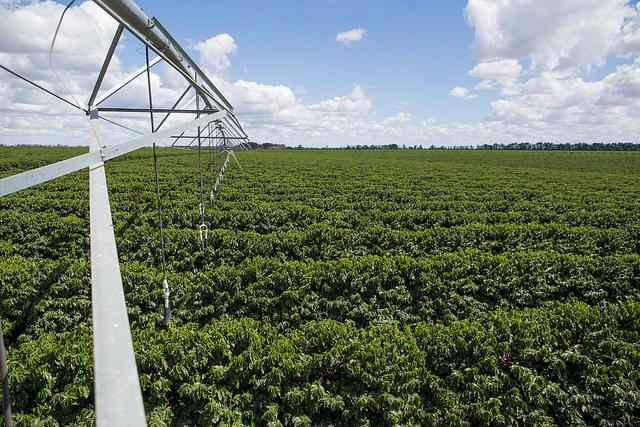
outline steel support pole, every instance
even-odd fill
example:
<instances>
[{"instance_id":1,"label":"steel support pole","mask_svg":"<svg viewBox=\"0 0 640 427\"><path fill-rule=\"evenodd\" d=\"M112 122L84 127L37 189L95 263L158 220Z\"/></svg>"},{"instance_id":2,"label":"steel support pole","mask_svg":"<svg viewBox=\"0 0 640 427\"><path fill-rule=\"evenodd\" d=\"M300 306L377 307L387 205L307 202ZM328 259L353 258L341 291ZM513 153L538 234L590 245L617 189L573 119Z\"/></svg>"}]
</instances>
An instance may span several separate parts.
<instances>
[{"instance_id":1,"label":"steel support pole","mask_svg":"<svg viewBox=\"0 0 640 427\"><path fill-rule=\"evenodd\" d=\"M155 133L154 120L153 109L152 98L151 79L150 75L149 56L149 47L145 46L146 67L146 71L148 87L149 109L150 115L151 133Z\"/></svg>"},{"instance_id":2,"label":"steel support pole","mask_svg":"<svg viewBox=\"0 0 640 427\"><path fill-rule=\"evenodd\" d=\"M146 421L133 347L120 271L103 161L89 167L90 205L91 290L92 300L94 363L96 426L146 426ZM99 138L99 128L97 112L92 112L90 123L95 133ZM90 144L90 152L100 151L100 142L94 137Z\"/></svg>"},{"instance_id":3,"label":"steel support pole","mask_svg":"<svg viewBox=\"0 0 640 427\"><path fill-rule=\"evenodd\" d=\"M113 37L112 42L108 50L98 76L95 83L87 105L90 107L93 105L107 70L120 39L124 28L123 24L119 24ZM149 65L147 57L147 68Z\"/></svg>"}]
</instances>

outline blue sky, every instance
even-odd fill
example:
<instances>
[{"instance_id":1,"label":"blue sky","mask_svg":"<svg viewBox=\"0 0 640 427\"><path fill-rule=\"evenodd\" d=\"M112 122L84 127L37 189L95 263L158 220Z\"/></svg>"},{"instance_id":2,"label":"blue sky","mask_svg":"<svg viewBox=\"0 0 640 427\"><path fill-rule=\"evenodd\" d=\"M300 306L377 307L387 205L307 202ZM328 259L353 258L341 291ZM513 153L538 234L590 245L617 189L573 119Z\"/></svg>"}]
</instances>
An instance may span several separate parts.
<instances>
[{"instance_id":1,"label":"blue sky","mask_svg":"<svg viewBox=\"0 0 640 427\"><path fill-rule=\"evenodd\" d=\"M138 0L139 5L163 24L203 68L235 106L237 114L253 141L315 146L398 143L410 145L464 145L519 141L584 142L637 141L640 130L640 9L636 0L397 0L235 1L231 2ZM0 62L65 96L65 89L54 77L47 56L53 31L65 5L55 1L0 0ZM86 120L2 72L0 76L0 143L44 143L85 144L88 136ZM70 10L61 29L55 55L56 67L75 97L86 100L115 28L115 21L91 1L78 1ZM105 79L105 86L116 83L145 61L141 42L126 34ZM154 105L170 105L185 87L165 66L153 69ZM118 101L142 106L146 99L145 81L136 81L118 95ZM105 132L112 141L122 141L133 136L107 126ZM129 118L126 125L147 132L147 117Z\"/></svg>"},{"instance_id":2,"label":"blue sky","mask_svg":"<svg viewBox=\"0 0 640 427\"><path fill-rule=\"evenodd\" d=\"M464 16L465 1L457 0L437 1L367 1L363 0L313 1L236 1L223 4L209 1L187 1L177 8L174 2L138 1L138 3L149 15L154 15L180 40L203 40L220 33L229 33L240 46L231 59L233 64L229 72L231 79L244 79L271 84L283 84L295 89L299 84L305 88L304 100L314 102L350 91L354 84L365 86L375 99L376 110L381 117L396 114L407 101L413 114L445 121L477 121L492 113L487 102L461 103L447 94L453 86L475 83L467 73L475 64L470 47L473 41L473 29L466 24ZM361 42L346 46L335 41L336 33L358 27L366 28L366 36ZM193 17L196 9L199 16Z\"/></svg>"}]
</instances>

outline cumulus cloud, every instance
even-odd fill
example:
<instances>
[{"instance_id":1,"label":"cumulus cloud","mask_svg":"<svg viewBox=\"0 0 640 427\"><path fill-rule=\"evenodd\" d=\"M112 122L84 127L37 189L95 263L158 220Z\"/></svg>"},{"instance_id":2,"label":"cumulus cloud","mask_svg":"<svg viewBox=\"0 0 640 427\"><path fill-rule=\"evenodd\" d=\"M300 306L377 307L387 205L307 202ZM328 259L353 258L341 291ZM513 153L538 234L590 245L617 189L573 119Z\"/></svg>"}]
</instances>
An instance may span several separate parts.
<instances>
[{"instance_id":1,"label":"cumulus cloud","mask_svg":"<svg viewBox=\"0 0 640 427\"><path fill-rule=\"evenodd\" d=\"M272 85L246 80L231 81L226 72L231 65L231 56L239 48L231 35L222 34L191 44L195 58L236 108L236 112L253 139L296 144L302 142L310 145L346 143L380 125L372 117L373 99L362 86L355 85L345 93L313 102L304 102L297 96L305 92L301 87L295 90L285 85ZM44 143L87 144L90 136L84 115L3 72L0 78L0 143ZM49 66L47 52L55 26L64 6L53 1L14 5L0 4L0 62L62 95L65 91L56 80ZM60 34L55 56L56 66L76 97L82 102L86 101L116 27L116 22L91 1L70 8ZM151 83L155 106L168 108L184 89L184 80L170 67L161 63L151 71ZM107 101L105 106L147 107L147 82L143 76L135 80ZM105 90L142 64L144 57L135 43L129 49L130 55L139 56L137 63L125 68L120 61L121 45L117 50L103 84ZM125 125L148 133L148 114L113 117ZM131 139L131 133L102 122L108 143ZM407 120L409 116L400 116L386 121L388 129ZM24 32L25 26L34 31Z\"/></svg>"},{"instance_id":2,"label":"cumulus cloud","mask_svg":"<svg viewBox=\"0 0 640 427\"><path fill-rule=\"evenodd\" d=\"M408 102L389 107L397 114L379 112L374 100L375 91L358 84L324 99L308 102L301 98L305 89L245 80L231 80L228 73L238 46L231 35L222 34L191 44L196 59L235 107L235 111L253 140L315 146L357 144L385 144L392 140L403 140L408 145L478 144L490 142L535 141L571 141L636 140L639 131L640 89L640 21L638 7L619 0L540 0L470 0L464 13L475 32L473 51L479 61L468 73L479 81L474 90L495 90L498 95L489 105L493 112L486 120L473 123L445 123L412 115L407 109ZM87 144L89 136L84 116L2 72L0 81L0 143L34 142ZM0 61L59 93L65 93L53 77L48 62L47 52L56 22L64 6L51 1L10 4L0 0ZM56 65L72 92L85 102L116 26L115 22L91 1L71 8L63 26L55 58ZM169 66L157 65L151 74L155 106L170 106L184 88L184 81ZM147 106L146 79L140 78L108 102L139 106ZM103 89L111 86L143 62L143 52L136 66L125 67L120 60L120 47L105 78ZM615 55L625 61L602 79L594 79L589 70L600 66ZM364 28L338 34L336 40L348 44L363 39ZM119 119L126 125L148 132L147 116ZM449 94L463 100L477 97L465 87L455 87ZM132 136L112 127L105 134L113 144L113 135Z\"/></svg>"},{"instance_id":3,"label":"cumulus cloud","mask_svg":"<svg viewBox=\"0 0 640 427\"><path fill-rule=\"evenodd\" d=\"M88 126L82 114L59 101L0 70L0 110L4 119L0 124L0 141L6 143L32 143L45 142L79 144L88 144L89 138ZM54 76L50 66L48 52L57 22L65 6L52 1L28 3L14 2L0 4L0 63L71 100L70 96ZM60 29L53 58L53 62L66 85L79 102L86 102L86 98L98 73L98 68L112 39L117 23L92 2L85 2L77 6L70 8ZM116 56L105 79L105 85L117 80L118 74L122 72L122 65Z\"/></svg>"},{"instance_id":4,"label":"cumulus cloud","mask_svg":"<svg viewBox=\"0 0 640 427\"><path fill-rule=\"evenodd\" d=\"M405 124L411 122L412 116L412 114L408 112L400 112L396 114L396 115L384 118L381 122L386 125L391 124L397 123L398 124Z\"/></svg>"},{"instance_id":5,"label":"cumulus cloud","mask_svg":"<svg viewBox=\"0 0 640 427\"><path fill-rule=\"evenodd\" d=\"M229 55L236 52L237 46L234 39L229 34L223 33L225 34L220 34L201 42L196 43L193 47L200 55L201 64L210 71L217 72L225 70L229 68L231 64Z\"/></svg>"},{"instance_id":6,"label":"cumulus cloud","mask_svg":"<svg viewBox=\"0 0 640 427\"><path fill-rule=\"evenodd\" d=\"M480 79L502 83L512 82L519 77L523 69L517 60L497 60L499 61L486 62L482 62L476 65L473 69L469 71L469 75Z\"/></svg>"},{"instance_id":7,"label":"cumulus cloud","mask_svg":"<svg viewBox=\"0 0 640 427\"><path fill-rule=\"evenodd\" d=\"M3 119L0 123L0 143L57 143L75 145L87 145L91 136L84 114L0 70L0 112ZM49 62L49 49L56 26L65 6L53 1L23 3L25 2L0 3L0 63L71 101L72 97L54 75ZM78 101L84 108L118 23L93 2L84 2L69 9L60 28L53 56L53 62L64 83ZM177 78L177 72L165 64L158 64L152 69L151 78L155 106L169 108L184 89L184 80ZM147 83L144 76L135 80L106 102L104 106L124 105L134 107L147 107ZM120 59L120 51L126 44L126 34L113 57L102 84L103 91L117 83L144 62L144 53L138 51L139 63L131 67L124 67ZM148 118L132 116L118 117L118 121L126 125L147 132L149 127ZM130 139L132 133L102 122L108 130L109 143Z\"/></svg>"},{"instance_id":8,"label":"cumulus cloud","mask_svg":"<svg viewBox=\"0 0 640 427\"><path fill-rule=\"evenodd\" d=\"M475 90L486 90L498 88L501 90L501 94L506 95L512 94L517 90L516 83L523 69L517 60L500 60L489 62L482 62L478 64L467 73L472 76L483 80L475 86Z\"/></svg>"},{"instance_id":9,"label":"cumulus cloud","mask_svg":"<svg viewBox=\"0 0 640 427\"><path fill-rule=\"evenodd\" d=\"M366 34L366 30L362 28L356 28L351 30L343 32L339 32L336 37L336 41L341 42L345 44L349 44L361 41Z\"/></svg>"},{"instance_id":10,"label":"cumulus cloud","mask_svg":"<svg viewBox=\"0 0 640 427\"><path fill-rule=\"evenodd\" d=\"M372 99L368 96L367 96L363 87L356 85L350 93L344 96L337 96L331 99L328 99L315 104L311 104L310 108L315 111L326 113L335 113L351 115L361 115L366 114L372 109Z\"/></svg>"},{"instance_id":11,"label":"cumulus cloud","mask_svg":"<svg viewBox=\"0 0 640 427\"><path fill-rule=\"evenodd\" d=\"M228 86L228 94L231 101L238 106L240 114L274 114L285 110L294 107L298 101L290 88L282 85L267 85L249 81L240 80Z\"/></svg>"},{"instance_id":12,"label":"cumulus cloud","mask_svg":"<svg viewBox=\"0 0 640 427\"><path fill-rule=\"evenodd\" d=\"M636 3L635 8L635 12L630 12L630 18L628 18L622 26L620 38L616 44L616 52L623 56L627 56L627 57L640 54L640 4Z\"/></svg>"},{"instance_id":13,"label":"cumulus cloud","mask_svg":"<svg viewBox=\"0 0 640 427\"><path fill-rule=\"evenodd\" d=\"M634 63L620 66L602 80L591 82L580 77L566 78L551 72L546 72L529 80L521 86L517 95L492 102L491 105L495 112L495 120L512 124L534 126L552 126L560 124L565 127L574 127L582 125L602 126L607 125L616 126L633 121L631 114L640 104L640 60L637 59Z\"/></svg>"},{"instance_id":14,"label":"cumulus cloud","mask_svg":"<svg viewBox=\"0 0 640 427\"><path fill-rule=\"evenodd\" d=\"M638 29L637 25L638 9L625 0L469 0L465 13L468 22L475 30L474 52L482 61L493 61L505 59L530 59L534 68L540 68L550 70L603 64L611 51L633 51L637 46Z\"/></svg>"},{"instance_id":15,"label":"cumulus cloud","mask_svg":"<svg viewBox=\"0 0 640 427\"><path fill-rule=\"evenodd\" d=\"M640 93L640 63L638 59L620 66L600 80L589 79L588 75L593 68L603 66L611 57L634 58L640 53L640 14L637 6L623 0L540 0L533 2L526 0L469 0L465 12L468 23L475 29L474 53L480 61L468 74L481 80L476 86L477 90L499 89L501 98L489 103L495 114L487 120L506 127L526 129L528 133L547 134L546 140L562 136L566 139L580 135L587 140L610 140L620 135L623 140L636 139Z\"/></svg>"},{"instance_id":16,"label":"cumulus cloud","mask_svg":"<svg viewBox=\"0 0 640 427\"><path fill-rule=\"evenodd\" d=\"M461 99L473 99L477 97L477 95L471 94L470 93L468 89L463 87L454 87L449 93L449 95Z\"/></svg>"}]
</instances>

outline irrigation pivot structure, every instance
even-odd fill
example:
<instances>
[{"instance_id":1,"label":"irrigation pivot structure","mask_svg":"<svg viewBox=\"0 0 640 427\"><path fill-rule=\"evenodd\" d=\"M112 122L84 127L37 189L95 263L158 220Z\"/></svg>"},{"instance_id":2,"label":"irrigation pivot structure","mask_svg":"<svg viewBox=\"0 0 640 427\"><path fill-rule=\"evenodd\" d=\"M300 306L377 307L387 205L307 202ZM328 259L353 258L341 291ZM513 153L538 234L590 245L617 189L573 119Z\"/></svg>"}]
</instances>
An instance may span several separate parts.
<instances>
[{"instance_id":1,"label":"irrigation pivot structure","mask_svg":"<svg viewBox=\"0 0 640 427\"><path fill-rule=\"evenodd\" d=\"M209 148L232 153L233 147L245 147L248 137L235 115L231 104L156 18L148 17L133 0L95 0L93 1L117 21L118 25L103 62L86 105L73 102L33 82L28 78L0 64L3 70L77 109L87 116L91 130L90 151L85 154L15 175L0 179L0 197L85 168L89 168L91 280L94 360L94 386L96 422L99 426L140 426L146 424L144 409L127 313L113 228L104 162L142 147L173 140L172 146L183 145L186 140L197 140L200 149L203 139L209 142ZM102 83L124 29L146 45L146 62L139 69L108 90L101 90ZM185 82L185 90L170 108L154 108L150 74L150 68L163 61L178 72ZM128 105L105 107L103 103L136 79L146 74L149 99L148 108L133 108ZM108 146L103 144L99 124L100 119L141 134L132 140L116 145ZM149 113L150 133L143 134L108 117L111 113L139 115ZM194 120L171 126L166 126L167 121L176 114L196 115ZM59 30L64 16L73 1L64 10L58 26ZM189 93L193 96L189 102L182 102ZM50 55L54 48L57 30L52 42ZM149 52L155 53L156 57L150 60Z\"/></svg>"}]
</instances>

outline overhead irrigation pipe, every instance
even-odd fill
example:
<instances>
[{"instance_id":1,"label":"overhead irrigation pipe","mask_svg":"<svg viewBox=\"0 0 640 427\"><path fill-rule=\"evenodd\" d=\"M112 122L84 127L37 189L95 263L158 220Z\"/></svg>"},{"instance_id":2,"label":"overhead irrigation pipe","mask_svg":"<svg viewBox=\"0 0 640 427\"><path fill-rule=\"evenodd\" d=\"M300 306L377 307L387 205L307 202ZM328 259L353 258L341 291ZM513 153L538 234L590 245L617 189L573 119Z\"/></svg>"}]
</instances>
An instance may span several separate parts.
<instances>
[{"instance_id":1,"label":"overhead irrigation pipe","mask_svg":"<svg viewBox=\"0 0 640 427\"><path fill-rule=\"evenodd\" d=\"M195 63L155 18L148 17L142 9L132 0L94 0L94 2L122 24L144 43L165 59L171 65L188 79L195 89L202 94L208 105L213 108L212 102L223 109L233 112L232 106ZM193 76L199 76L201 81L205 82L207 87L202 86L196 83ZM207 89L213 90L217 98L210 94Z\"/></svg>"}]
</instances>

